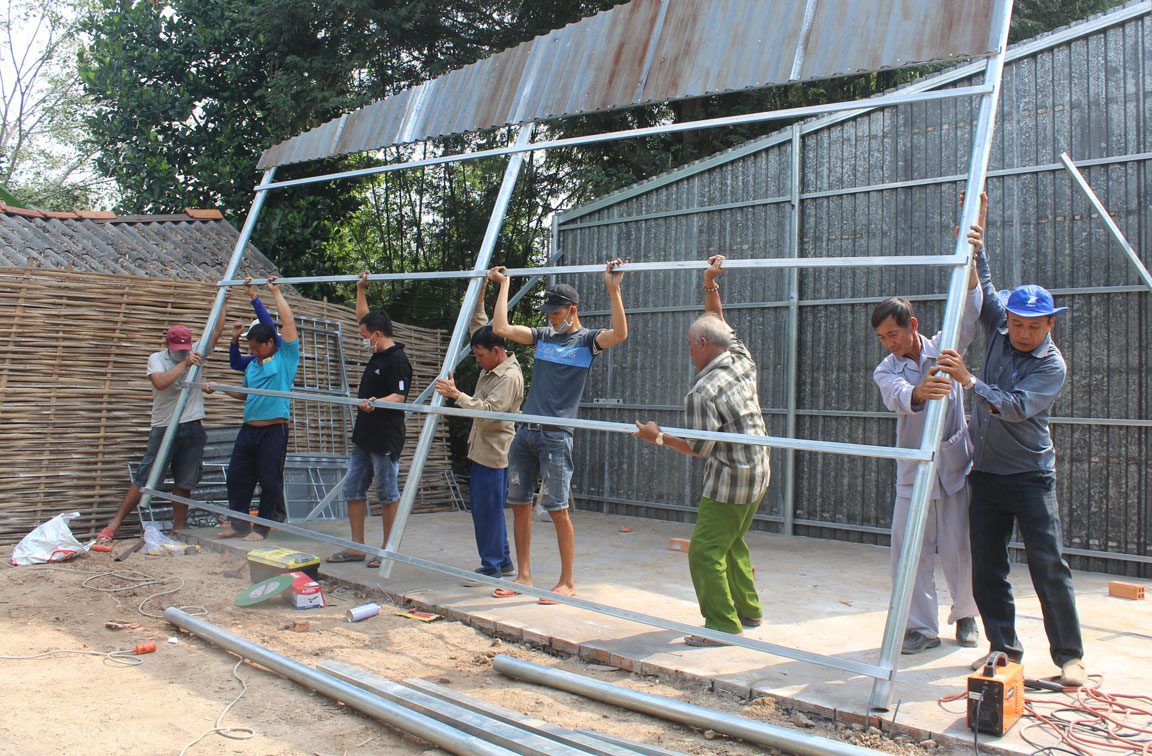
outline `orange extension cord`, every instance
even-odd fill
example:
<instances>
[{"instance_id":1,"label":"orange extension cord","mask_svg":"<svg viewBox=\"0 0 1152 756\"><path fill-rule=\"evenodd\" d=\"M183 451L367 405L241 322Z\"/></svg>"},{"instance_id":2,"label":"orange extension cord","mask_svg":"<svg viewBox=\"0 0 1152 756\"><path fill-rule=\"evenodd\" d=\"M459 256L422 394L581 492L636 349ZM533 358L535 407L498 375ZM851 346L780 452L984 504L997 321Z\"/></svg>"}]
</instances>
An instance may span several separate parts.
<instances>
[{"instance_id":1,"label":"orange extension cord","mask_svg":"<svg viewBox=\"0 0 1152 756\"><path fill-rule=\"evenodd\" d=\"M1064 688L1060 694L1053 691L1052 697L1026 697L1024 717L1030 717L1037 721L1024 726L1020 736L1029 744L1035 747L1034 755L1052 751L1073 753L1082 756L1099 756L1099 748L1148 756L1152 751L1152 695L1112 694L1101 690L1102 676L1091 674L1089 685L1077 688ZM1028 736L1028 731L1037 727L1052 730L1067 747L1042 746ZM965 698L968 692L941 697L937 703L943 704ZM1071 696L1074 701L1070 702L1054 698L1063 695ZM1039 712L1037 707L1056 707L1044 713Z\"/></svg>"}]
</instances>

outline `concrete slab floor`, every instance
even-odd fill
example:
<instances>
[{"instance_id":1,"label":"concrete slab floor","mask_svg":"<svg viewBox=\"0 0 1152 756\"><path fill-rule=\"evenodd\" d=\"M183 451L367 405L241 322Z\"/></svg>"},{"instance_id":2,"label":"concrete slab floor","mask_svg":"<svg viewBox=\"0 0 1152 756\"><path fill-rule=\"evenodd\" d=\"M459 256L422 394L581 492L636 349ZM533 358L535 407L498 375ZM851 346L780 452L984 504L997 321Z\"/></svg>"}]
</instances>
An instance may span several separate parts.
<instances>
[{"instance_id":1,"label":"concrete slab floor","mask_svg":"<svg viewBox=\"0 0 1152 756\"><path fill-rule=\"evenodd\" d=\"M376 571L354 564L322 565L321 573L341 581L384 592L506 638L547 645L596 663L610 664L637 672L699 682L743 696L764 695L787 699L800 708L847 721L864 721L872 679L738 648L693 648L685 645L680 634L561 605L539 606L533 597L493 598L490 586L466 587L454 577L397 564L389 580L380 582ZM890 594L887 547L753 533L748 538L765 615L762 627L746 631L749 637L803 650L870 663L876 663ZM690 538L692 525L577 511L573 515L577 536L576 585L583 598L688 624L701 624L684 553L668 550L669 537ZM1109 575L1078 572L1074 577L1090 675L1102 675L1104 691L1147 695L1152 677L1152 638L1149 603L1108 597ZM950 602L940 575L942 647L902 658L896 684L896 726L915 735L971 746L962 700L940 705L939 698L964 691L969 664L987 649L958 648L946 623ZM467 570L478 566L470 514L454 512L410 516L402 552ZM1047 678L1060 672L1050 659L1039 606L1024 565L1013 565L1012 577L1017 607L1017 629L1026 649L1025 675ZM324 556L338 550L322 542L276 531L261 544L215 539L211 529L184 530L186 540L244 553L253 548L287 547ZM534 522L532 568L537 586L552 587L560 569L552 524ZM981 735L981 744L1023 754L1036 749L1022 738L1023 722L1001 739ZM346 521L311 522L309 529L348 538ZM1048 733L1034 727L1027 735L1041 745L1058 744ZM368 543L381 543L379 517L368 526Z\"/></svg>"}]
</instances>

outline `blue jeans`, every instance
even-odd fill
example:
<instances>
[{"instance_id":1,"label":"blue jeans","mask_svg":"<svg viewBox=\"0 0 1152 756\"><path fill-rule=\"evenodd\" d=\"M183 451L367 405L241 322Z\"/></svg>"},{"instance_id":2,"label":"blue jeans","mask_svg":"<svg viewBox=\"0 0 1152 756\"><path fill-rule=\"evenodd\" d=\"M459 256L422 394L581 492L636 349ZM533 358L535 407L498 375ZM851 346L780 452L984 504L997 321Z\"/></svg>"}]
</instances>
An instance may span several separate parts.
<instances>
[{"instance_id":1,"label":"blue jeans","mask_svg":"<svg viewBox=\"0 0 1152 756\"><path fill-rule=\"evenodd\" d=\"M400 495L398 484L399 461L388 454L377 454L368 452L353 444L347 470L346 480L344 484L345 500L358 501L365 500L368 489L374 479L378 501L382 504L388 504L399 501Z\"/></svg>"},{"instance_id":2,"label":"blue jeans","mask_svg":"<svg viewBox=\"0 0 1152 756\"><path fill-rule=\"evenodd\" d=\"M505 522L504 511L509 477L507 468L493 468L472 462L469 489L476 544L481 563L481 571L487 575L496 576L512 567Z\"/></svg>"},{"instance_id":3,"label":"blue jeans","mask_svg":"<svg viewBox=\"0 0 1152 756\"><path fill-rule=\"evenodd\" d=\"M1026 550L1028 569L1040 603L1052 660L1059 666L1070 660L1083 658L1083 646L1069 565L1062 557L1062 535L1055 489L1055 473L1042 471L1002 475L973 471L969 478L971 497L969 512L969 531L973 568L973 592L992 651L1001 651L1017 662L1022 658L1023 649L1014 629L1015 611L1009 576L1008 544L1016 521Z\"/></svg>"},{"instance_id":4,"label":"blue jeans","mask_svg":"<svg viewBox=\"0 0 1152 756\"><path fill-rule=\"evenodd\" d=\"M262 487L258 515L263 518L283 522L286 516L283 488L283 474L289 429L286 423L263 426L243 425L237 435L228 469L227 486L230 510L248 514L257 483ZM238 533L247 533L251 530L266 536L270 527L262 525L253 525L247 521L231 518L230 523L233 530Z\"/></svg>"},{"instance_id":5,"label":"blue jeans","mask_svg":"<svg viewBox=\"0 0 1152 756\"><path fill-rule=\"evenodd\" d=\"M509 449L509 481L507 501L514 506L530 504L534 498L537 479L543 478L542 506L547 511L567 509L573 467L572 456L572 435L564 431L542 429L520 426Z\"/></svg>"}]
</instances>

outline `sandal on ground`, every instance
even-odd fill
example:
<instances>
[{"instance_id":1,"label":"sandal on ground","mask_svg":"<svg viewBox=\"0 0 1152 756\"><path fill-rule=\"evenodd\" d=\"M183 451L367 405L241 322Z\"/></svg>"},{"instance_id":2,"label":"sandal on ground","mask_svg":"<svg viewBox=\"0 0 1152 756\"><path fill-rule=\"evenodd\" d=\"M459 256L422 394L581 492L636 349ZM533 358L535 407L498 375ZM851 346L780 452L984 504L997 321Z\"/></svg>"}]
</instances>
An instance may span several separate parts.
<instances>
[{"instance_id":1,"label":"sandal on ground","mask_svg":"<svg viewBox=\"0 0 1152 756\"><path fill-rule=\"evenodd\" d=\"M229 527L224 528L216 531L214 535L218 538L237 538L246 536L246 533L239 532Z\"/></svg>"},{"instance_id":2,"label":"sandal on ground","mask_svg":"<svg viewBox=\"0 0 1152 756\"><path fill-rule=\"evenodd\" d=\"M759 628L762 624L762 618L751 618L739 617L739 621L743 627L750 628Z\"/></svg>"},{"instance_id":3,"label":"sandal on ground","mask_svg":"<svg viewBox=\"0 0 1152 756\"><path fill-rule=\"evenodd\" d=\"M545 598L539 598L537 603L541 605L555 605L561 602L559 602ZM573 597L577 597L575 593L569 594L563 593L557 589L553 589L552 592L561 595Z\"/></svg>"},{"instance_id":4,"label":"sandal on ground","mask_svg":"<svg viewBox=\"0 0 1152 756\"><path fill-rule=\"evenodd\" d=\"M370 569L378 569L381 565L381 557L374 557L366 563L366 567Z\"/></svg>"},{"instance_id":5,"label":"sandal on ground","mask_svg":"<svg viewBox=\"0 0 1152 756\"><path fill-rule=\"evenodd\" d=\"M509 589L500 587L502 588L496 588L492 595L495 598L508 598L520 595L519 592Z\"/></svg>"},{"instance_id":6,"label":"sandal on ground","mask_svg":"<svg viewBox=\"0 0 1152 756\"><path fill-rule=\"evenodd\" d=\"M356 554L342 550L327 557L325 562L336 564L364 561L365 557L363 554Z\"/></svg>"},{"instance_id":7,"label":"sandal on ground","mask_svg":"<svg viewBox=\"0 0 1152 756\"><path fill-rule=\"evenodd\" d=\"M730 646L731 644L721 641L697 635L689 635L684 638L684 643L689 646L698 647L721 647Z\"/></svg>"}]
</instances>

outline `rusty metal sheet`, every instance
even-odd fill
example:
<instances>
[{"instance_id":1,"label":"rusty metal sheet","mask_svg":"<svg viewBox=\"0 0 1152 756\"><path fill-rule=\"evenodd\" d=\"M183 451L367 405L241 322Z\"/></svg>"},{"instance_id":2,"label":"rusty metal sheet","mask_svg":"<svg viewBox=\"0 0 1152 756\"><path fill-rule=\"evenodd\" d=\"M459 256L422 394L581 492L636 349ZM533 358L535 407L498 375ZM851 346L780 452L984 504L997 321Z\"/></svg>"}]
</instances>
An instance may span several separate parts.
<instances>
[{"instance_id":1,"label":"rusty metal sheet","mask_svg":"<svg viewBox=\"0 0 1152 756\"><path fill-rule=\"evenodd\" d=\"M493 55L348 114L342 132L337 119L271 147L261 156L260 169L509 125L786 83L994 53L993 19L1005 0L714 0L633 0Z\"/></svg>"}]
</instances>

